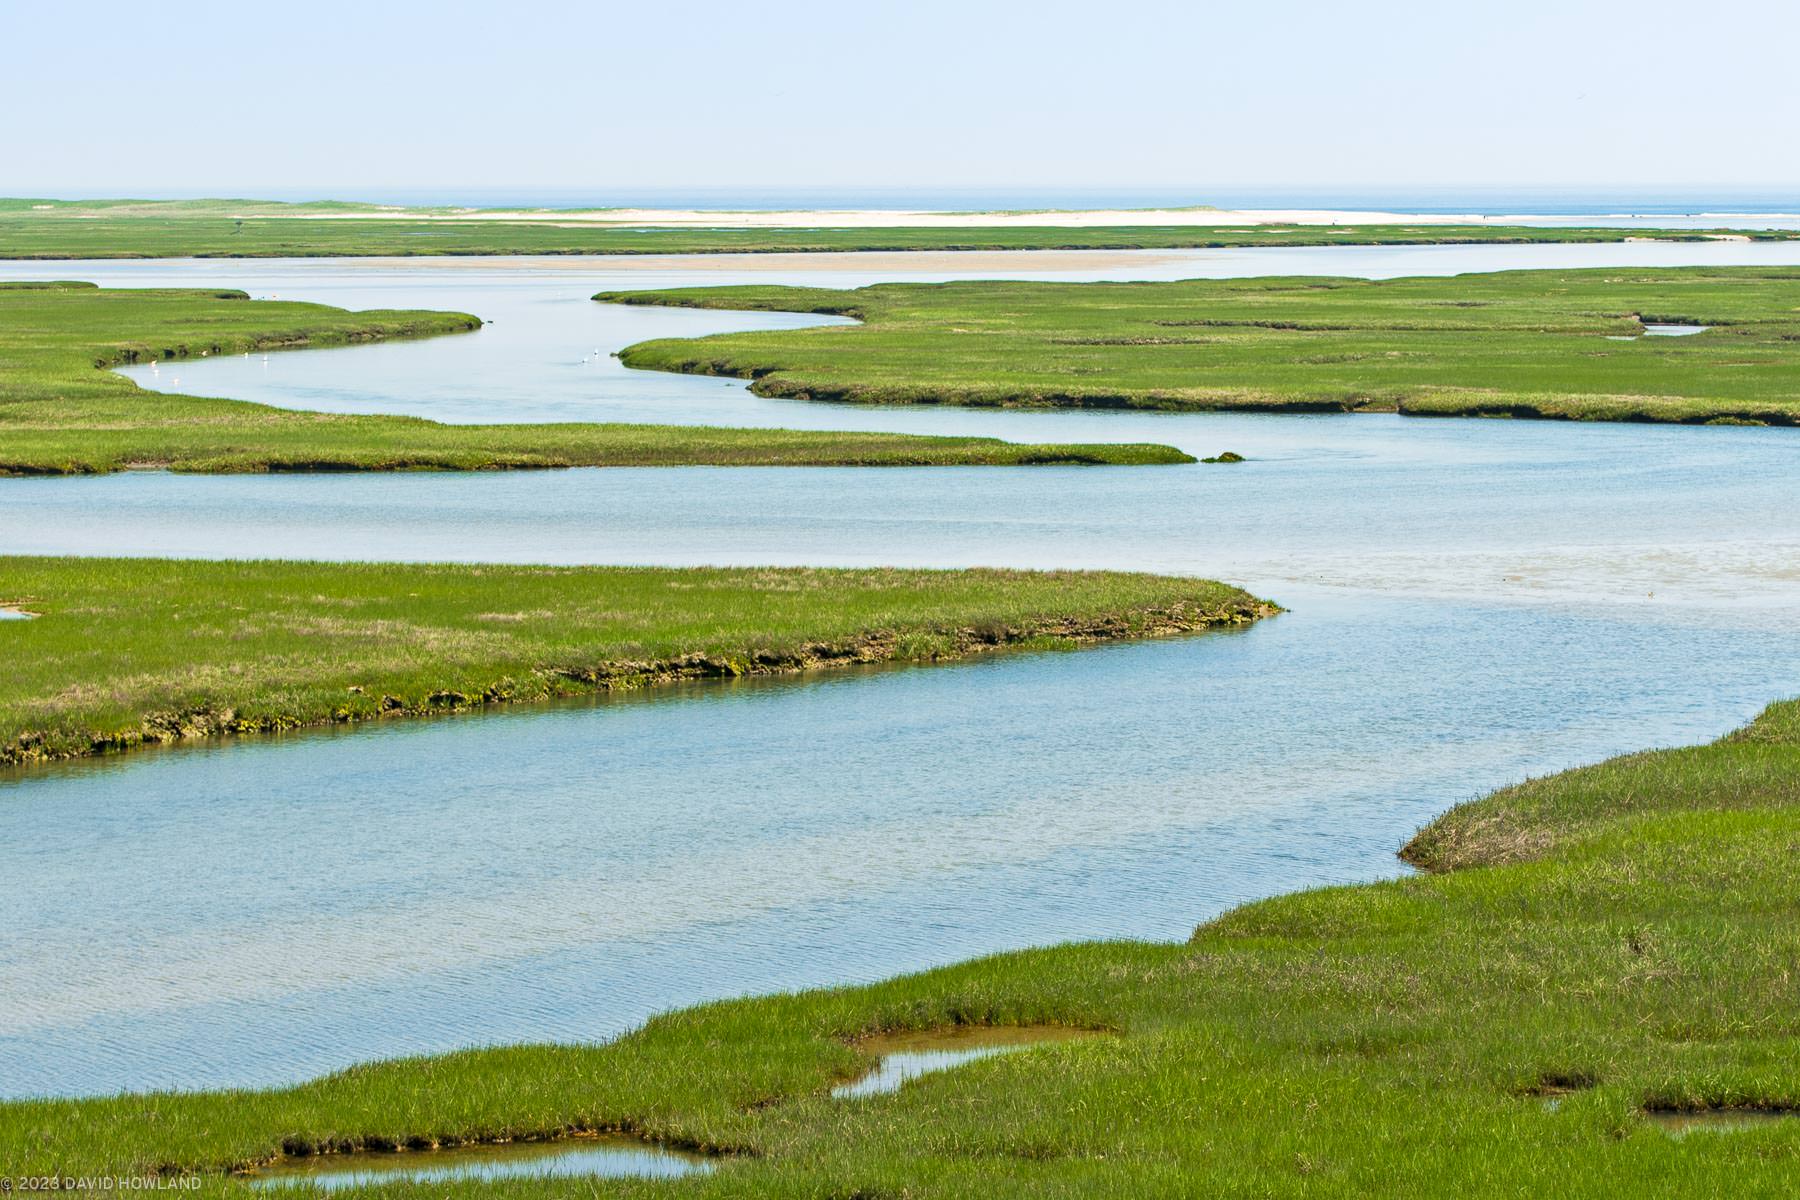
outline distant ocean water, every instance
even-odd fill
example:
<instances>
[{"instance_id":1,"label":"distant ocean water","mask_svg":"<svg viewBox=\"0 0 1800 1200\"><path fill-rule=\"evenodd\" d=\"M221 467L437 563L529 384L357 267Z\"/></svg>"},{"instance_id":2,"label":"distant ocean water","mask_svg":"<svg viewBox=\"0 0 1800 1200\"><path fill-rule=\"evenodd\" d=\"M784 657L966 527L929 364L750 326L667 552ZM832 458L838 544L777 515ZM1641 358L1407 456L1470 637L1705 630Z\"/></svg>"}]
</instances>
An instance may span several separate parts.
<instances>
[{"instance_id":1,"label":"distant ocean water","mask_svg":"<svg viewBox=\"0 0 1800 1200\"><path fill-rule=\"evenodd\" d=\"M1800 213L1800 185L1757 188L1523 189L1136 188L700 188L368 187L351 185L299 188L218 187L176 193L143 191L123 185L104 194L172 198L236 195L290 201L333 199L405 205L562 208L643 207L718 210L795 209L908 209L942 211L1012 209L1140 208L1209 205L1225 208L1351 209L1425 213L1563 216L1690 216L1705 213Z\"/></svg>"}]
</instances>

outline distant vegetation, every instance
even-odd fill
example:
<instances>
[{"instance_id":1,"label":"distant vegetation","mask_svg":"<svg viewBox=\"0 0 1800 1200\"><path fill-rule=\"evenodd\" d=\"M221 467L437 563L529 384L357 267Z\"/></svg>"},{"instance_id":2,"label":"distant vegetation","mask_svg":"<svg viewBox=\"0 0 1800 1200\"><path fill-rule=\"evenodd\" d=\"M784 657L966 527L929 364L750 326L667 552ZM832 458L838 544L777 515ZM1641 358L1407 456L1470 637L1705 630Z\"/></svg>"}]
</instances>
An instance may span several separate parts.
<instances>
[{"instance_id":1,"label":"distant vegetation","mask_svg":"<svg viewBox=\"0 0 1800 1200\"><path fill-rule=\"evenodd\" d=\"M1387 883L1315 890L1245 906L1201 927L1188 943L1098 942L1010 953L878 984L712 1004L666 1015L612 1045L491 1048L370 1065L283 1090L0 1103L0 1160L17 1174L106 1174L251 1165L276 1155L616 1130L736 1156L679 1188L696 1196L1558 1196L1791 1196L1800 1154L1800 903L1792 881L1800 831L1800 705L1785 703L1739 734L1707 746L1636 754L1507 789L1436 820L1406 850L1429 873ZM865 1101L832 1100L828 1088L868 1067L854 1040L879 1030L1049 1022L1117 1030L1120 1037L1075 1041L964 1065ZM1790 1113L1756 1129L1672 1137L1645 1110ZM432 1184L433 1196L592 1196L590 1179Z\"/></svg>"},{"instance_id":2,"label":"distant vegetation","mask_svg":"<svg viewBox=\"0 0 1800 1200\"><path fill-rule=\"evenodd\" d=\"M1800 235L1789 231L1712 231L1474 225L1314 226L1310 225L1046 227L728 229L611 227L590 222L568 225L480 219L435 219L466 210L407 210L419 216L379 217L378 206L334 203L284 205L252 200L156 201L61 201L0 199L0 258L237 257L552 254L635 254L1048 249L1146 249L1471 243L1594 243L1639 239L1697 241L1721 237L1783 241Z\"/></svg>"},{"instance_id":3,"label":"distant vegetation","mask_svg":"<svg viewBox=\"0 0 1800 1200\"><path fill-rule=\"evenodd\" d=\"M446 425L412 417L320 414L235 401L149 392L105 368L116 364L465 332L479 328L480 320L467 314L411 311L351 312L314 304L250 300L239 291L98 289L89 284L0 284L0 475L102 472L148 466L200 472L689 465L980 465L1189 462L1192 458L1169 447L1137 445L1023 445L986 438L618 424Z\"/></svg>"},{"instance_id":4,"label":"distant vegetation","mask_svg":"<svg viewBox=\"0 0 1800 1200\"><path fill-rule=\"evenodd\" d=\"M0 558L0 603L38 615L0 625L0 764L101 753L150 742L441 712L639 687L674 680L786 673L862 663L945 661L1004 647L1045 647L1173 633L1248 622L1275 610L1235 588L1196 579L1100 572L591 568Z\"/></svg>"},{"instance_id":5,"label":"distant vegetation","mask_svg":"<svg viewBox=\"0 0 1800 1200\"><path fill-rule=\"evenodd\" d=\"M1392 411L1409 414L1792 425L1800 421L1800 268L1615 269L1532 271L1379 281L1308 277L1141 283L971 282L879 285L854 291L760 286L603 293L595 299L618 303L785 310L856 315L865 325L649 341L626 348L620 358L633 367L749 378L761 395L864 403L1323 412ZM1643 336L1647 322L1709 326L1692 337Z\"/></svg>"}]
</instances>

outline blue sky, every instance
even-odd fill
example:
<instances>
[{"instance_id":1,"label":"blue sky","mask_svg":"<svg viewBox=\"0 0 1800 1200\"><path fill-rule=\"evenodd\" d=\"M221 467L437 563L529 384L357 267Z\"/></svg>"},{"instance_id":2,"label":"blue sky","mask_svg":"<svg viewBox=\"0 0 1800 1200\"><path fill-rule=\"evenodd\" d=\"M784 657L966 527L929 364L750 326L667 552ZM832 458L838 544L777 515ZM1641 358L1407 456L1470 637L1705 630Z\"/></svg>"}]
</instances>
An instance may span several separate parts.
<instances>
[{"instance_id":1,"label":"blue sky","mask_svg":"<svg viewBox=\"0 0 1800 1200\"><path fill-rule=\"evenodd\" d=\"M733 189L1016 187L1221 189L1267 186L1365 189L1790 185L1800 181L1792 146L1800 112L1792 55L1800 39L1800 4L1760 3L1283 3L841 2L489 3L34 3L0 0L0 38L9 50L0 81L0 194L267 193L315 188L345 196L396 188Z\"/></svg>"}]
</instances>

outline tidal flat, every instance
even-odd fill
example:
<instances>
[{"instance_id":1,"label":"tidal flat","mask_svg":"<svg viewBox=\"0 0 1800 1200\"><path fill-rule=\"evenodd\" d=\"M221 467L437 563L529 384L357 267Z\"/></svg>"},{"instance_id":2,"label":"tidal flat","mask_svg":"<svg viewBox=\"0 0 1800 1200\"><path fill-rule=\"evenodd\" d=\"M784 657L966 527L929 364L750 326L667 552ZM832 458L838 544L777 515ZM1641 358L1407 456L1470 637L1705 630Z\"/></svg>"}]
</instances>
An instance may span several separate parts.
<instances>
[{"instance_id":1,"label":"tidal flat","mask_svg":"<svg viewBox=\"0 0 1800 1200\"><path fill-rule=\"evenodd\" d=\"M20 1000L3 1034L18 1079L84 1080L87 1087L279 1084L358 1060L547 1036L579 1044L705 996L873 980L902 969L1066 938L1163 938L1234 903L1294 887L1392 873L1391 848L1445 803L1501 782L1631 746L1712 736L1791 678L1782 430L1565 426L1208 414L939 413L925 420L1018 420L1016 428L1169 429L1168 442L1249 451L1250 461L1203 484L1171 471L1164 489L1058 469L1011 491L1003 474L904 471L872 481L817 470L759 484L756 472L581 472L540 477L402 476L319 479L151 475L11 481L6 537L230 555L277 545L368 557L384 544L427 555L716 558L1148 561L1282 587L1297 613L1226 635L970 662L938 672L854 672L803 688L772 680L673 688L665 700L552 705L469 722L412 722L50 767L8 781L9 842L38 882L5 902ZM905 1140L907 1166L848 1144L807 1143L804 1164L747 1138L703 1191L892 1180L921 1169L947 1190L983 1186L1002 1169L1051 1187L1082 1161L1130 1162L1132 1182L1175 1191L1191 1167L1115 1127L1063 1141L1056 1116L1102 1094L1047 1092L1030 1118L984 1071L1019 1080L1011 1057L909 1082L872 1121L928 1125L946 1095L975 1114L1013 1106L1019 1117ZM1655 1105L1744 1106L1739 1093L1673 1087L1625 1096L1618 1120L1629 1133ZM869 410L745 396L729 381L663 376L754 410L837 418ZM1294 1105L1292 1147L1321 1176L1379 1185L1336 1158ZM906 992L893 1029L976 1016L982 995L965 988L942 1008ZM401 1096L416 1122L324 1121L338 1129L454 1128L441 1104ZM206 897L166 895L146 872L210 862ZM88 867L125 836L152 860L99 885ZM1519 1100L1602 1072L1561 1067L1522 1080ZM658 1106L654 1135L685 1144L697 1125ZM1251 1058L1212 1046L1182 1060L1182 1074ZM1270 1111L1313 1088L1311 1077L1251 1097ZM1074 1088L1086 1049L1045 1049ZM434 343L315 352L340 362ZM1120 1104L1154 1124L1155 1099L1126 1089ZM834 779L833 795L803 796L793 774ZM500 1077L538 1065L525 1054L489 1063ZM1393 1040L1370 1036L1352 1052L1380 1059ZM1320 1042L1361 1034L1339 1013ZM980 676L985 704L971 710L964 673ZM767 1096L745 1087L730 1100L749 1113ZM1040 1008L1000 1022L1083 1017ZM1030 746L1030 770L990 742ZM1283 1164L1252 1163L1279 1191ZM427 1068L448 1084L460 1055ZM483 923L496 908L530 919ZM876 1032L848 1021L833 1038Z\"/></svg>"},{"instance_id":2,"label":"tidal flat","mask_svg":"<svg viewBox=\"0 0 1800 1200\"><path fill-rule=\"evenodd\" d=\"M780 315L591 304L593 291L661 277L589 261L104 262L70 268L114 286L214 284L350 309L464 309L497 319L475 335L181 362L178 387L298 409L413 413L462 422L598 419L951 433L1034 441L1147 441L1246 454L1247 464L1138 472L740 469L232 476L146 472L5 481L0 548L16 553L596 564L1094 567L1222 577L1293 610L1247 630L1049 655L997 655L929 671L836 671L804 685L753 679L677 685L648 696L515 707L479 717L365 724L43 766L6 781L8 874L37 881L0 901L11 957L5 1031L13 1093L282 1084L370 1059L499 1042L610 1037L667 1008L749 992L856 982L1067 938L1164 938L1233 904L1293 888L1391 875L1391 848L1447 804L1508 781L1643 746L1717 736L1787 688L1795 670L1789 430L1353 416L977 409L837 405L753 396L736 380L626 370L596 349ZM1512 265L1781 264L1786 243L1338 248L1156 256L1142 274L1447 274ZM124 837L145 859L94 867ZM781 280L864 285L853 270ZM671 280L733 282L669 263ZM202 897L168 881L207 877ZM971 674L989 702L970 710ZM420 930L404 947L383 931Z\"/></svg>"}]
</instances>

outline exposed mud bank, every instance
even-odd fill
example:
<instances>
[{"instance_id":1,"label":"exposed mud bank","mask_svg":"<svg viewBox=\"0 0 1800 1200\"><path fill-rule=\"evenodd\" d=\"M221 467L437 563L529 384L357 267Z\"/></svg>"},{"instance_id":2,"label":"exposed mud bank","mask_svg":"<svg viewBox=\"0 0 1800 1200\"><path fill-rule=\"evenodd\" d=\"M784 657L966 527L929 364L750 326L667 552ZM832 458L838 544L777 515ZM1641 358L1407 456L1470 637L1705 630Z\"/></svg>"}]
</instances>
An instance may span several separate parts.
<instances>
[{"instance_id":1,"label":"exposed mud bank","mask_svg":"<svg viewBox=\"0 0 1800 1200\"><path fill-rule=\"evenodd\" d=\"M0 748L0 766L12 766L118 753L142 746L235 735L261 734L395 717L426 716L599 693L623 692L685 681L783 675L879 663L945 663L1008 648L1049 648L1176 635L1247 624L1281 611L1278 605L1248 597L1215 607L1181 604L1090 619L1058 619L1022 624L874 632L846 641L808 643L792 649L752 649L726 654L693 653L666 659L547 665L524 678L504 677L479 690L435 690L420 696L368 695L352 686L343 704L330 711L246 715L229 705L146 714L136 728L94 732L84 741L53 740L41 731L27 731Z\"/></svg>"}]
</instances>

